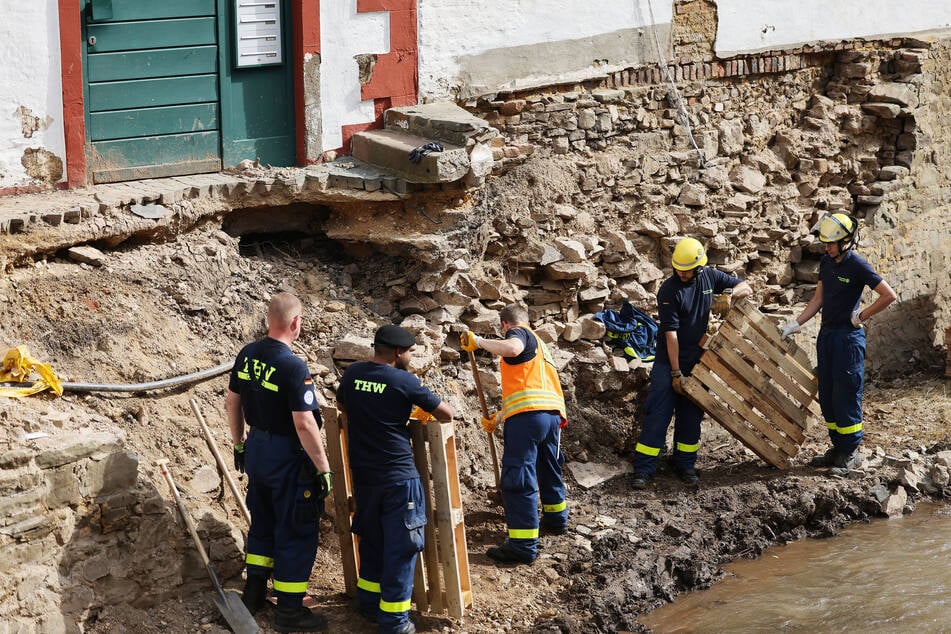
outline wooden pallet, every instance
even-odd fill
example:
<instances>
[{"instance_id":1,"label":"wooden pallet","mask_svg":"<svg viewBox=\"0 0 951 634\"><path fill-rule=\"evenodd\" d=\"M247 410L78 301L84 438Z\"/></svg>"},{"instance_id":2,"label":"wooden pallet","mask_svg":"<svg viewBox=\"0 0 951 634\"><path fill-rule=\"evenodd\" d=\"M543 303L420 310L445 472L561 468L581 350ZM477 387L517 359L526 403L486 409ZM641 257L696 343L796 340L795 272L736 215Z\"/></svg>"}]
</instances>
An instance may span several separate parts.
<instances>
[{"instance_id":1,"label":"wooden pallet","mask_svg":"<svg viewBox=\"0 0 951 634\"><path fill-rule=\"evenodd\" d=\"M457 465L453 424L434 421L424 424L414 419L409 424L413 454L427 501L427 520L424 549L417 561L413 596L417 610L436 614L446 612L450 617L461 618L466 608L472 608L472 595L464 521ZM322 410L328 445L328 459L335 474L334 508L335 512L335 530L340 544L346 593L356 597L359 566L358 538L350 532L354 509L352 479L348 460L346 422L345 416L334 407L327 407Z\"/></svg>"},{"instance_id":2,"label":"wooden pallet","mask_svg":"<svg viewBox=\"0 0 951 634\"><path fill-rule=\"evenodd\" d=\"M786 468L803 443L809 414L821 416L816 397L818 385L807 355L793 342L782 342L777 326L744 299L736 302L715 334L708 338L703 355L691 375L683 383L686 394L709 415L763 460L780 469Z\"/></svg>"}]
</instances>

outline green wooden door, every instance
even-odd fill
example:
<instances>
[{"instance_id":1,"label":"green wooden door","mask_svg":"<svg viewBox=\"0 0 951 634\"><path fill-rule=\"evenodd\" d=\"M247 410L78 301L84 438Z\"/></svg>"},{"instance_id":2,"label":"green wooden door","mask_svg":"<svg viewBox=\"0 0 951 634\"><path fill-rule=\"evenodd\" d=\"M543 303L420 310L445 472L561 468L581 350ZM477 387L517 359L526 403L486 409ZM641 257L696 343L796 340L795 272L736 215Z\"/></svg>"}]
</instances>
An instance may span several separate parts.
<instances>
[{"instance_id":1,"label":"green wooden door","mask_svg":"<svg viewBox=\"0 0 951 634\"><path fill-rule=\"evenodd\" d=\"M290 166L295 164L295 129L294 92L291 57L291 0L220 0L219 38L225 44L220 50L222 120L221 124L223 161L225 165L232 166L245 159L256 160L274 166ZM247 45L239 46L236 42L238 20L255 21L255 12L262 16L273 17L275 13L279 16L279 24L264 27L264 33L280 32L280 39L277 43L267 42L268 49L275 43L281 52L280 63L268 64L268 57L260 58L265 65L245 66L239 56L239 50L247 50ZM253 34L246 31L242 35L246 42Z\"/></svg>"},{"instance_id":2,"label":"green wooden door","mask_svg":"<svg viewBox=\"0 0 951 634\"><path fill-rule=\"evenodd\" d=\"M93 182L100 183L218 171L246 158L277 166L294 165L295 137L290 49L290 0L273 0L280 9L284 36L282 64L256 67L237 67L235 48L235 15L241 2L269 4L270 0L82 0L88 165Z\"/></svg>"},{"instance_id":3,"label":"green wooden door","mask_svg":"<svg viewBox=\"0 0 951 634\"><path fill-rule=\"evenodd\" d=\"M217 171L221 168L217 9L215 0L86 0L83 13L84 18L87 131L90 172L94 183Z\"/></svg>"}]
</instances>

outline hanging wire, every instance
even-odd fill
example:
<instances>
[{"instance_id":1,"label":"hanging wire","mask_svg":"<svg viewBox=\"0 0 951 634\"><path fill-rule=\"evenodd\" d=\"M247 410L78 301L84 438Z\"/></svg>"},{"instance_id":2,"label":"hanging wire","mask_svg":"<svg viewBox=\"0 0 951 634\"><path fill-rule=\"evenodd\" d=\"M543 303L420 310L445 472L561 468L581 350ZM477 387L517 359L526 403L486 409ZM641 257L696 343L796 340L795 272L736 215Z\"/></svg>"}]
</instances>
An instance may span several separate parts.
<instances>
[{"instance_id":1,"label":"hanging wire","mask_svg":"<svg viewBox=\"0 0 951 634\"><path fill-rule=\"evenodd\" d=\"M684 127L689 141L698 154L701 168L705 167L706 160L693 135L688 113L681 97L669 68L657 35L656 23L651 0L647 0L650 19L650 28L658 55L660 69L664 79L669 83L670 89L668 98L677 111L680 122ZM670 24L673 25L673 16Z\"/></svg>"}]
</instances>

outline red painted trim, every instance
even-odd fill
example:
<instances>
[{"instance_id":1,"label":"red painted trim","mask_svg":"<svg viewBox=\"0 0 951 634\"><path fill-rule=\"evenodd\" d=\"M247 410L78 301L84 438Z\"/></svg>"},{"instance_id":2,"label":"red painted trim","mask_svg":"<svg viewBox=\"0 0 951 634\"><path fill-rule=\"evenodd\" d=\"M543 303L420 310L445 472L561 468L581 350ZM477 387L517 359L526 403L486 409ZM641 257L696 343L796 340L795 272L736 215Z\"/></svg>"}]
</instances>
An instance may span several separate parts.
<instances>
[{"instance_id":1,"label":"red painted trim","mask_svg":"<svg viewBox=\"0 0 951 634\"><path fill-rule=\"evenodd\" d=\"M358 124L345 125L341 127L342 135L342 146L336 150L339 153L350 154L351 150L350 144L352 136L357 133L373 129L379 129L383 127L383 115L386 109L390 108L393 104L389 98L383 98L374 100L374 121Z\"/></svg>"},{"instance_id":2,"label":"red painted trim","mask_svg":"<svg viewBox=\"0 0 951 634\"><path fill-rule=\"evenodd\" d=\"M390 52L378 56L371 81L361 87L362 99L374 99L384 97L389 97L404 104L414 103L418 102L418 43L416 0L357 0L357 12L371 12L388 11L390 18Z\"/></svg>"},{"instance_id":3,"label":"red painted trim","mask_svg":"<svg viewBox=\"0 0 951 634\"><path fill-rule=\"evenodd\" d=\"M14 195L30 194L50 191L48 187L40 185L26 185L24 186L16 186L0 188L0 197ZM55 183L55 189L60 190L64 190L68 188L68 183L64 182Z\"/></svg>"},{"instance_id":4,"label":"red painted trim","mask_svg":"<svg viewBox=\"0 0 951 634\"><path fill-rule=\"evenodd\" d=\"M292 7L293 39L293 58L296 143L296 163L303 166L309 162L306 155L306 121L305 117L306 87L304 81L304 69L305 57L309 54L318 54L320 50L320 0L294 0ZM319 90L319 86L312 86L311 90Z\"/></svg>"},{"instance_id":5,"label":"red painted trim","mask_svg":"<svg viewBox=\"0 0 951 634\"><path fill-rule=\"evenodd\" d=\"M87 185L87 166L84 107L82 56L82 37L80 4L79 0L59 0L60 45L63 99L63 117L65 136L66 154L67 188L80 187Z\"/></svg>"},{"instance_id":6,"label":"red painted trim","mask_svg":"<svg viewBox=\"0 0 951 634\"><path fill-rule=\"evenodd\" d=\"M357 0L357 13L389 11L391 51L378 56L371 81L361 87L361 98L374 100L375 120L367 123L342 126L342 147L337 150L349 153L351 136L358 132L383 127L383 114L388 107L411 105L418 103L418 49L417 0Z\"/></svg>"}]
</instances>

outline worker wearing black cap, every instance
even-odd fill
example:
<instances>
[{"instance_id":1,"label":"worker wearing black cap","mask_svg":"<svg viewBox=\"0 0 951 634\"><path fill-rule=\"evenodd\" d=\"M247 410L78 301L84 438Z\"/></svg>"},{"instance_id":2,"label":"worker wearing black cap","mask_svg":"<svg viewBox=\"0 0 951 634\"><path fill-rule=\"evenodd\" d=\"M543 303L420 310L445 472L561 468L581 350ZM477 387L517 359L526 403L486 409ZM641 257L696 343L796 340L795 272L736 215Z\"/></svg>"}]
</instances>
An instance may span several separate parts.
<instances>
[{"instance_id":1,"label":"worker wearing black cap","mask_svg":"<svg viewBox=\"0 0 951 634\"><path fill-rule=\"evenodd\" d=\"M378 622L380 634L416 632L408 616L411 600L416 559L424 544L425 499L411 449L407 422L415 404L441 421L449 421L453 415L452 408L421 383L416 376L406 370L416 338L409 332L397 325L386 325L376 330L373 361L352 363L344 372L337 391L337 404L347 415L349 460L354 486L355 513L351 531L359 536L360 566L358 584L358 602L362 615Z\"/></svg>"}]
</instances>

